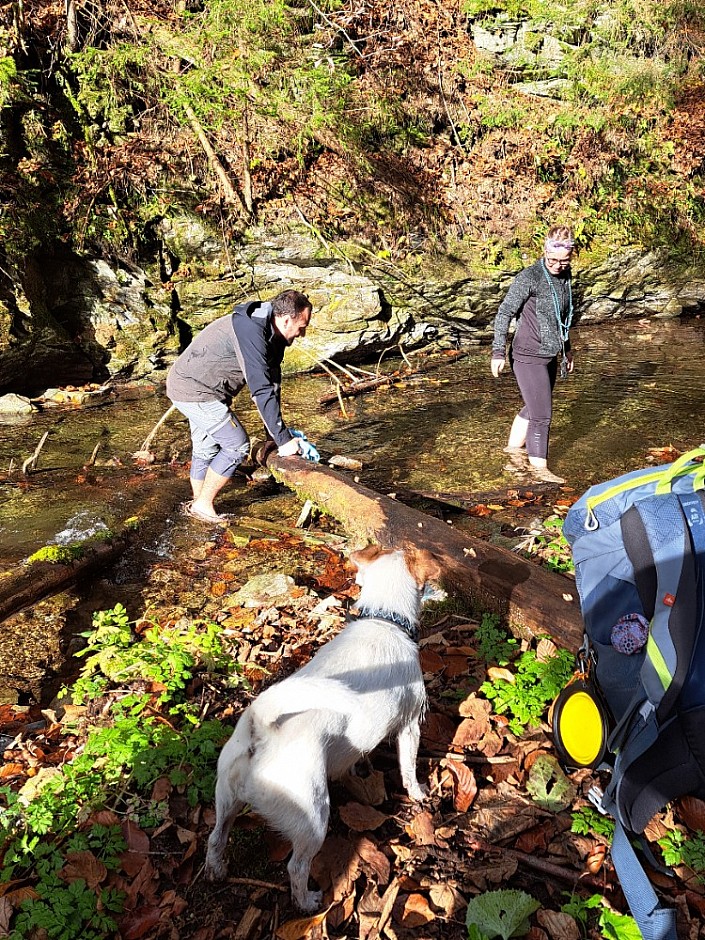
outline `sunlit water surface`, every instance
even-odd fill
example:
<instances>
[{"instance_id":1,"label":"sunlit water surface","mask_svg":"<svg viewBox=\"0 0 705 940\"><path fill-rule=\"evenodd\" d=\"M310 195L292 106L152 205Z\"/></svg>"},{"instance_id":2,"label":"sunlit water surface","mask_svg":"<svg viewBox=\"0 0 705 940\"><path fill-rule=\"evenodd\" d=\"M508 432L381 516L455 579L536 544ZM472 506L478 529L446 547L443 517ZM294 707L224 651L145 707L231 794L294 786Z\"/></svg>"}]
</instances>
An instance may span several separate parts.
<instances>
[{"instance_id":1,"label":"sunlit water surface","mask_svg":"<svg viewBox=\"0 0 705 940\"><path fill-rule=\"evenodd\" d=\"M501 452L512 418L522 403L511 373L494 380L489 371L489 348L479 346L464 358L418 378L347 401L345 417L338 404L322 407L318 400L332 388L329 376L303 376L286 381L283 393L285 421L306 431L325 455L342 454L358 457L366 464L358 479L426 492L469 494L510 486L513 479L502 469L506 459ZM670 444L682 451L705 440L702 417L705 412L704 320L610 324L574 331L575 373L557 383L549 465L579 492L591 484L645 464L650 449ZM0 424L0 474L14 461L16 467L31 454L44 431L51 431L30 486L0 484L0 560L6 565L48 543L74 540L126 517L139 502L142 485L139 471L125 483L125 474L112 472L111 465L134 466L132 456L168 405L162 393L141 399L70 411L52 411ZM189 451L187 424L178 416L170 418L153 446L158 458L186 461ZM245 392L235 406L253 437L262 435L261 425ZM86 486L80 470L99 443L97 480ZM186 499L187 481L167 472L161 484Z\"/></svg>"}]
</instances>

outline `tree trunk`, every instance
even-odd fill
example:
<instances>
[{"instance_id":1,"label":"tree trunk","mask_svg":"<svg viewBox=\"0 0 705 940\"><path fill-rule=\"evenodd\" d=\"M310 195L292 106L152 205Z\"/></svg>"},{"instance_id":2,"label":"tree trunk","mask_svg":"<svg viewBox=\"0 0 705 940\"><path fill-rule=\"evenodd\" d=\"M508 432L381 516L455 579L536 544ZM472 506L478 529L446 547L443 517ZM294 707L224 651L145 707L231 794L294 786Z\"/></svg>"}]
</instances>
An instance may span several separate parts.
<instances>
[{"instance_id":1,"label":"tree trunk","mask_svg":"<svg viewBox=\"0 0 705 940\"><path fill-rule=\"evenodd\" d=\"M67 33L66 36L66 49L71 53L75 53L78 49L78 34L77 13L75 0L65 0L66 20Z\"/></svg>"},{"instance_id":2,"label":"tree trunk","mask_svg":"<svg viewBox=\"0 0 705 940\"><path fill-rule=\"evenodd\" d=\"M576 652L582 640L583 628L574 581L524 560L511 552L474 537L455 531L449 524L404 505L392 498L374 492L330 469L295 458L279 458L275 450L262 457L278 479L297 492L301 499L309 499L324 512L339 520L355 540L372 541L389 548L408 543L431 550L441 561L443 586L450 592L464 596L479 608L498 613L506 618L515 635L526 637L548 634L561 646Z\"/></svg>"}]
</instances>

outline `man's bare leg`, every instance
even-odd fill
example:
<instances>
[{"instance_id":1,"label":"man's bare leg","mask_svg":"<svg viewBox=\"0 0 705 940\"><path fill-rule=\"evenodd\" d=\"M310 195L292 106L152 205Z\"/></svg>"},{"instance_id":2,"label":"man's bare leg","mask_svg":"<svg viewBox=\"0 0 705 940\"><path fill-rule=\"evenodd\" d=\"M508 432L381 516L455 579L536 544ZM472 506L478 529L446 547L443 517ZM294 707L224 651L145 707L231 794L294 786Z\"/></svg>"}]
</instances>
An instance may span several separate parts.
<instances>
[{"instance_id":1,"label":"man's bare leg","mask_svg":"<svg viewBox=\"0 0 705 940\"><path fill-rule=\"evenodd\" d=\"M202 516L211 517L215 520L219 518L213 504L216 496L224 488L231 478L222 476L216 473L209 468L203 481L190 480L195 497L191 505L191 510Z\"/></svg>"}]
</instances>

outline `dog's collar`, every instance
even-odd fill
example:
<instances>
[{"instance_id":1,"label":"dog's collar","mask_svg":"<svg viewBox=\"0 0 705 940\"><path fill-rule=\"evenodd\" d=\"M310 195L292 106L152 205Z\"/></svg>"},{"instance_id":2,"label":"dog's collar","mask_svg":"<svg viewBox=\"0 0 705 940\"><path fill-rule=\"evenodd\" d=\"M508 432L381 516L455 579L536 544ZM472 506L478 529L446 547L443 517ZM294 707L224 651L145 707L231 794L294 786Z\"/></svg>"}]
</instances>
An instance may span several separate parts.
<instances>
[{"instance_id":1,"label":"dog's collar","mask_svg":"<svg viewBox=\"0 0 705 940\"><path fill-rule=\"evenodd\" d=\"M358 616L362 618L377 619L389 622L401 628L414 642L418 642L419 638L419 630L417 624L398 614L378 611L368 608L357 608L359 612Z\"/></svg>"}]
</instances>

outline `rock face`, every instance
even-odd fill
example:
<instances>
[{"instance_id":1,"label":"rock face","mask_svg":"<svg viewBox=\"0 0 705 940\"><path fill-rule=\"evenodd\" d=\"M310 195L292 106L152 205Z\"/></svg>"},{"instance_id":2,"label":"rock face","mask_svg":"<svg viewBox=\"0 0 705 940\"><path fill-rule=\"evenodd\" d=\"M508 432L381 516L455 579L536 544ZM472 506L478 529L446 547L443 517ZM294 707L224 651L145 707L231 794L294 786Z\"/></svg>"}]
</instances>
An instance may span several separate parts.
<instances>
[{"instance_id":1,"label":"rock face","mask_svg":"<svg viewBox=\"0 0 705 940\"><path fill-rule=\"evenodd\" d=\"M306 338L288 349L284 364L285 372L309 371L321 360L337 357L347 359L368 358L400 343L418 343L425 331L417 325L411 313L401 308L393 309L386 300L379 284L339 259L320 256L320 245L308 237L286 236L271 238L232 251L227 267L223 256L214 256L212 242L203 231L204 255L196 255L196 223L192 221L163 223L162 230L168 256L173 264L180 260L179 251L187 254L186 277L180 279L181 263L177 264L172 276L179 297L179 317L193 335L214 318L228 313L234 305L252 298L270 299L280 292L291 288L302 291L312 300L314 314Z\"/></svg>"},{"instance_id":2,"label":"rock face","mask_svg":"<svg viewBox=\"0 0 705 940\"><path fill-rule=\"evenodd\" d=\"M516 270L492 277L467 277L460 266L443 265L443 258L424 258L418 274L404 274L390 265L370 264L363 267L321 250L321 245L308 235L260 236L256 243L225 247L194 217L162 222L162 255L146 271L78 257L67 252L28 260L22 286L0 281L0 393L36 394L50 386L77 385L119 377L164 379L166 369L186 343L211 320L230 311L235 304L251 298L270 299L284 289L295 288L309 295L315 313L306 338L293 345L286 355L285 368L290 372L310 370L321 360L375 359L385 350L414 347L435 340L445 347L490 340L495 312ZM577 317L587 324L629 317L668 317L705 312L705 276L695 260L674 262L663 249L646 253L632 248L590 267L577 260L574 297Z\"/></svg>"},{"instance_id":3,"label":"rock face","mask_svg":"<svg viewBox=\"0 0 705 940\"><path fill-rule=\"evenodd\" d=\"M109 266L105 261L80 258L67 251L43 257L28 258L21 287L6 287L0 297L0 392L38 392L52 385L78 385L116 375L145 375L163 364L163 357L178 350L178 338L170 305L149 281L143 270Z\"/></svg>"}]
</instances>

